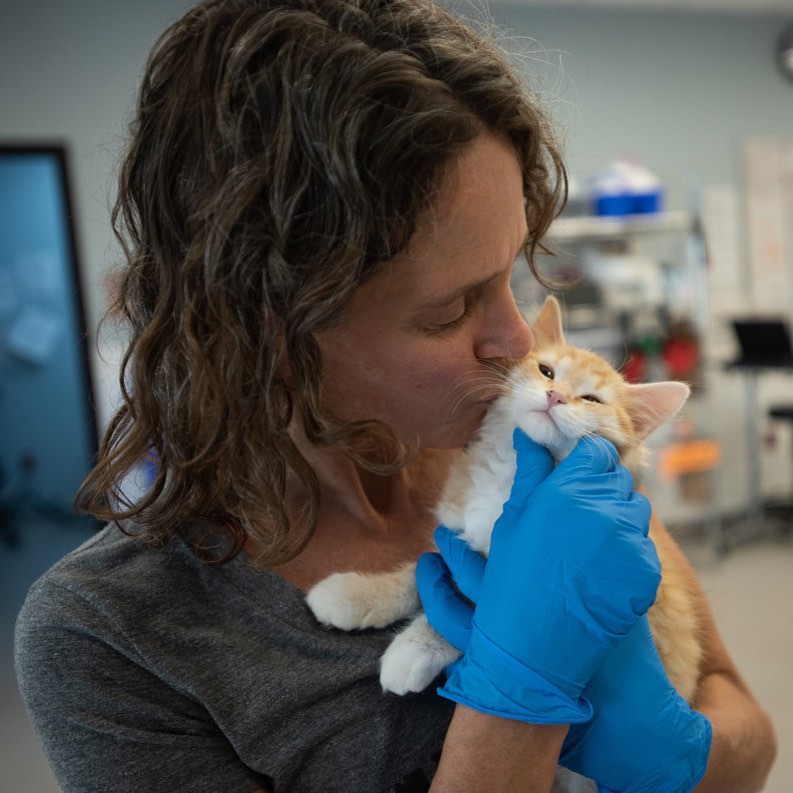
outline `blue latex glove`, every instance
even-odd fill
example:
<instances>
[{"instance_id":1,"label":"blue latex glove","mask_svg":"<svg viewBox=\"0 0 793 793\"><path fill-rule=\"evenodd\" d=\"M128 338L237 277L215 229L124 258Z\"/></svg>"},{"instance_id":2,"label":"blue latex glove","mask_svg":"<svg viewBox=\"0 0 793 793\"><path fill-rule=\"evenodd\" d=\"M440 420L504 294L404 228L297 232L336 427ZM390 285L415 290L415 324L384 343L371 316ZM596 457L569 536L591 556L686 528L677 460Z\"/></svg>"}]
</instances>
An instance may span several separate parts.
<instances>
[{"instance_id":1,"label":"blue latex glove","mask_svg":"<svg viewBox=\"0 0 793 793\"><path fill-rule=\"evenodd\" d=\"M422 605L431 625L448 642L463 653L467 650L470 641L474 611L473 603L478 601L485 569L485 558L474 550L455 532L444 526L439 526L435 532L435 542L441 553L423 553L418 560L416 570L417 587Z\"/></svg>"},{"instance_id":2,"label":"blue latex glove","mask_svg":"<svg viewBox=\"0 0 793 793\"><path fill-rule=\"evenodd\" d=\"M706 717L690 708L674 691L659 658L645 616L609 653L584 690L584 695L593 706L594 712L591 722L572 726L564 744L560 761L566 767L586 777L598 780L600 793L675 793L692 790L704 776L711 743L711 726ZM433 627L460 650L465 652L471 633L475 608L458 594L456 587L474 602L481 590L485 566L484 559L446 527L439 527L435 535L440 554L423 554L418 563L417 580L425 610Z\"/></svg>"},{"instance_id":3,"label":"blue latex glove","mask_svg":"<svg viewBox=\"0 0 793 793\"><path fill-rule=\"evenodd\" d=\"M463 653L467 650L471 635L474 612L474 604L478 601L484 576L486 562L485 557L471 549L458 533L442 525L435 530L434 539L440 553L423 553L418 560L416 570L416 582L422 606L432 627L447 641Z\"/></svg>"},{"instance_id":4,"label":"blue latex glove","mask_svg":"<svg viewBox=\"0 0 793 793\"><path fill-rule=\"evenodd\" d=\"M484 570L465 655L451 670L441 695L481 711L533 723L574 723L589 720L593 710L580 692L616 641L626 634L653 602L660 579L660 566L652 542L646 538L651 510L645 497L632 492L632 477L618 462L616 451L610 443L596 438L583 439L566 459L553 468L547 451L516 430L517 470L511 496L494 528L489 558ZM432 604L424 603L432 622Z\"/></svg>"},{"instance_id":5,"label":"blue latex glove","mask_svg":"<svg viewBox=\"0 0 793 793\"><path fill-rule=\"evenodd\" d=\"M709 720L703 715L691 709L673 688L659 657L651 635L648 621L645 616L609 654L583 691L596 712L590 723L572 726L565 741L560 760L565 767L598 781L599 790L623 793L687 793L697 785L705 773L711 744L712 732Z\"/></svg>"}]
</instances>

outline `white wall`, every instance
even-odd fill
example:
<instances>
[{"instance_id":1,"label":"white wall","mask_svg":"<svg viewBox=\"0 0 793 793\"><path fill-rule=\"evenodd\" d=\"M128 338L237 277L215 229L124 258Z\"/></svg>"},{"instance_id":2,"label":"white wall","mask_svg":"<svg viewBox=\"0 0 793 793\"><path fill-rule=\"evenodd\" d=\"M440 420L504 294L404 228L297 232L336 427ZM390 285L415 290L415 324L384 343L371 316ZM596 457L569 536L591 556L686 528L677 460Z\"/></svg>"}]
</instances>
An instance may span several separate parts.
<instances>
[{"instance_id":1,"label":"white wall","mask_svg":"<svg viewBox=\"0 0 793 793\"><path fill-rule=\"evenodd\" d=\"M787 82L775 67L774 52L776 37L786 25L793 24L793 2L790 14L708 13L648 10L580 9L497 3L491 12L497 24L513 35L517 46L538 49L537 59L549 62L546 68L527 60L525 71L541 74L544 90L556 95L555 110L567 133L569 165L574 174L585 175L622 154L633 153L662 175L670 190L672 205L685 206L687 183L735 181L740 177L740 149L747 136L759 134L793 134L793 82Z\"/></svg>"}]
</instances>

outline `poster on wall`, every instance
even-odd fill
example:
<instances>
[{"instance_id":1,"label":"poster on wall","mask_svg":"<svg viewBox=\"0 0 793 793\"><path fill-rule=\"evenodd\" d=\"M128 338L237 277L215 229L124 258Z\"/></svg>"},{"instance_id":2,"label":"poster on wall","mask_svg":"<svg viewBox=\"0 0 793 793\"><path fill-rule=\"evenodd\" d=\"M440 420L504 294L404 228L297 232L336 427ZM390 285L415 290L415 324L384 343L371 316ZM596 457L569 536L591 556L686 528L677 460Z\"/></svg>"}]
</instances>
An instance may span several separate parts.
<instances>
[{"instance_id":1,"label":"poster on wall","mask_svg":"<svg viewBox=\"0 0 793 793\"><path fill-rule=\"evenodd\" d=\"M745 183L749 264L750 268L752 308L758 312L793 315L793 138L764 137L749 137L744 146Z\"/></svg>"}]
</instances>

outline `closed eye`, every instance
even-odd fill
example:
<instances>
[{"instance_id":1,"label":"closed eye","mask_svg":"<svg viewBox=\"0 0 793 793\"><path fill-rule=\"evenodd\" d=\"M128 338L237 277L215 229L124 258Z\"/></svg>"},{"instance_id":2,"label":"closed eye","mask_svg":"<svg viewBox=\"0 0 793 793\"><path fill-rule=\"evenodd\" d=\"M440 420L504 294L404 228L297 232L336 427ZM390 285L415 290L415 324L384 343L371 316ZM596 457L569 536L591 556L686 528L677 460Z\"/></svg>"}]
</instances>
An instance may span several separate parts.
<instances>
[{"instance_id":1,"label":"closed eye","mask_svg":"<svg viewBox=\"0 0 793 793\"><path fill-rule=\"evenodd\" d=\"M554 370L550 367L542 363L538 363L538 367L541 374L545 377L550 380L554 380Z\"/></svg>"},{"instance_id":2,"label":"closed eye","mask_svg":"<svg viewBox=\"0 0 793 793\"><path fill-rule=\"evenodd\" d=\"M593 394L582 395L582 399L587 401L599 404L603 404L603 402L600 398Z\"/></svg>"},{"instance_id":3,"label":"closed eye","mask_svg":"<svg viewBox=\"0 0 793 793\"><path fill-rule=\"evenodd\" d=\"M461 312L457 317L449 321L438 324L428 329L428 333L440 335L446 332L453 331L464 324L471 314L472 308L470 300L466 300Z\"/></svg>"}]
</instances>

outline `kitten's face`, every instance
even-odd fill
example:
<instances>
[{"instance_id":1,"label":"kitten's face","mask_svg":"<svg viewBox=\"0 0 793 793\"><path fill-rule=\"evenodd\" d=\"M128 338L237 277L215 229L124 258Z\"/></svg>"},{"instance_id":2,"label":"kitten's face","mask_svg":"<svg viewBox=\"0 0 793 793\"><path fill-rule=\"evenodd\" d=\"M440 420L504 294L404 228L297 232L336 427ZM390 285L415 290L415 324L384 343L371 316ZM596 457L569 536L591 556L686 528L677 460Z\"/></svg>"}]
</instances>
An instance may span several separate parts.
<instances>
[{"instance_id":1,"label":"kitten's face","mask_svg":"<svg viewBox=\"0 0 793 793\"><path fill-rule=\"evenodd\" d=\"M627 385L616 371L595 353L562 344L553 344L532 352L510 375L508 390L515 415L513 420L531 438L550 449L557 459L566 456L580 438L589 435L603 436L613 442L620 451L636 444L637 440L629 411L631 403Z\"/></svg>"},{"instance_id":2,"label":"kitten's face","mask_svg":"<svg viewBox=\"0 0 793 793\"><path fill-rule=\"evenodd\" d=\"M558 461L567 455L581 438L588 435L604 436L616 446L625 465L634 469L642 466L645 449L643 440L661 424L676 414L689 396L689 387L675 381L646 384L629 384L602 358L593 352L565 344L560 307L554 297L548 297L532 327L538 346L511 371L499 409L512 426L519 426L528 436L549 449Z\"/></svg>"}]
</instances>

